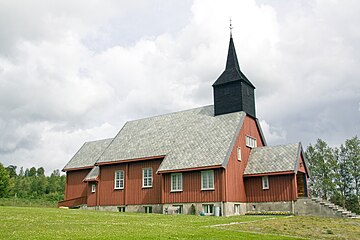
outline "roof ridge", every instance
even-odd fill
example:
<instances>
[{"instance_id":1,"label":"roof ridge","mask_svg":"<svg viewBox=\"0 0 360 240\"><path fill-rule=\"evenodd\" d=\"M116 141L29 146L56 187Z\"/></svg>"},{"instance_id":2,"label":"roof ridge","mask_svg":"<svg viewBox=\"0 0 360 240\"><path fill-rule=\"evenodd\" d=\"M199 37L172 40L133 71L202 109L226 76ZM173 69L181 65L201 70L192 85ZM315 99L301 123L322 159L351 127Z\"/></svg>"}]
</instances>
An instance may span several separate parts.
<instances>
[{"instance_id":1,"label":"roof ridge","mask_svg":"<svg viewBox=\"0 0 360 240\"><path fill-rule=\"evenodd\" d=\"M113 139L114 137L110 138L108 138L95 140L91 141L85 141L84 144L89 143L93 143L102 141L109 140Z\"/></svg>"},{"instance_id":2,"label":"roof ridge","mask_svg":"<svg viewBox=\"0 0 360 240\"><path fill-rule=\"evenodd\" d=\"M192 109L179 110L181 111L170 112L166 113L153 116L146 117L132 120L126 121L126 123L138 121L147 119L160 117L173 114L178 113L190 111L203 108L214 106L212 103L211 105L207 105L199 107L191 108Z\"/></svg>"}]
</instances>

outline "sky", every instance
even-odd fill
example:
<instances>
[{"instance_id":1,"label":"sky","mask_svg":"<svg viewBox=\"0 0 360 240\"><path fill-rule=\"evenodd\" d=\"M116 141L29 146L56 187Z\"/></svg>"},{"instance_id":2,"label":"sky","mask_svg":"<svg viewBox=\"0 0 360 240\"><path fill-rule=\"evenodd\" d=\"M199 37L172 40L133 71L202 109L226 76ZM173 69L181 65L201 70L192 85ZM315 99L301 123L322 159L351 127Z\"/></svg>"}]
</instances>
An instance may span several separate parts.
<instances>
[{"instance_id":1,"label":"sky","mask_svg":"<svg viewBox=\"0 0 360 240\"><path fill-rule=\"evenodd\" d=\"M11 164L20 167L44 167L47 173L63 168L84 142L113 137L127 121L213 104L212 85L225 68L229 34L229 18L232 17L233 36L241 70L256 87L256 111L268 144L273 145L293 143L301 141L304 147L315 143L318 138L325 140L330 146L338 146L346 140L360 134L360 1L352 0L244 0L240 1L232 0L198 1L150 0L75 0L50 1L44 0L0 0L0 162L6 166Z\"/></svg>"}]
</instances>

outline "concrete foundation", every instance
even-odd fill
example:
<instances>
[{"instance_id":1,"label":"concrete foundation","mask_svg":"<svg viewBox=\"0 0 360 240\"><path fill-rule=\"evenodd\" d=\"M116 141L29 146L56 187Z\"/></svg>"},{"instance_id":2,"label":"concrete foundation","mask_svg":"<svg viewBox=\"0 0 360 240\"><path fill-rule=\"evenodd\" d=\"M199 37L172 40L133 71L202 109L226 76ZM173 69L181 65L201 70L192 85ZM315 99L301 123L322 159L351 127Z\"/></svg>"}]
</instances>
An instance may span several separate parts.
<instances>
[{"instance_id":1,"label":"concrete foundation","mask_svg":"<svg viewBox=\"0 0 360 240\"><path fill-rule=\"evenodd\" d=\"M314 201L309 198L306 198L295 201L269 202L253 202L249 203L233 202L215 202L193 203L150 204L146 205L106 206L87 207L86 205L80 206L80 209L84 209L104 211L127 212L137 212L144 213L150 209L152 213L175 214L216 215L214 214L217 213L222 216L242 215L248 213L271 213L272 212L277 213L281 212L304 216L338 217L343 217L346 212L343 210L338 209L325 204ZM212 205L212 213L205 213L204 205Z\"/></svg>"}]
</instances>

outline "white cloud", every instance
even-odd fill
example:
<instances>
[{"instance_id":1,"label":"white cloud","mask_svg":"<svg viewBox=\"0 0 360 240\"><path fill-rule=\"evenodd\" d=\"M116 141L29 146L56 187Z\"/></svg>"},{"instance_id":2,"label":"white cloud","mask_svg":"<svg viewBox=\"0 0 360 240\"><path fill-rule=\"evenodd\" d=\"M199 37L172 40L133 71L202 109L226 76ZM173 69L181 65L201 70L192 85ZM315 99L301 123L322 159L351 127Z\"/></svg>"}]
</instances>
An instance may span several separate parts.
<instances>
[{"instance_id":1,"label":"white cloud","mask_svg":"<svg viewBox=\"0 0 360 240\"><path fill-rule=\"evenodd\" d=\"M205 105L212 103L212 84L224 69L229 37L229 16L233 19L233 34L241 69L257 88L257 112L269 144L304 141L305 145L319 137L337 144L360 131L358 105L360 83L357 79L359 64L360 49L358 43L360 32L355 23L359 22L357 2L319 1L305 1L301 3L280 3L268 0L171 2L125 1L109 1L101 4L97 1L63 1L56 3L35 0L22 3L15 1L0 1L0 27L5 34L0 36L0 130L3 134L0 138L0 160L6 164L15 163L19 166L44 166L49 171L55 168L62 168L84 141L114 136L125 121Z\"/></svg>"}]
</instances>

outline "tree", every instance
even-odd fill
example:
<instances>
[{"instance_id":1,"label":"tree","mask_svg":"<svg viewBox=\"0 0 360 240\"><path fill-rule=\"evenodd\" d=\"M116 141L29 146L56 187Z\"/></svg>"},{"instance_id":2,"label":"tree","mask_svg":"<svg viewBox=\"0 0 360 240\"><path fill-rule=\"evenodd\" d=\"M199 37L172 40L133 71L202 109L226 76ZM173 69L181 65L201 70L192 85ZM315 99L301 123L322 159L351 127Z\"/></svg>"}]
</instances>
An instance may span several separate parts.
<instances>
[{"instance_id":1,"label":"tree","mask_svg":"<svg viewBox=\"0 0 360 240\"><path fill-rule=\"evenodd\" d=\"M29 172L28 176L31 177L36 176L37 171L35 167L31 167L29 171Z\"/></svg>"},{"instance_id":2,"label":"tree","mask_svg":"<svg viewBox=\"0 0 360 240\"><path fill-rule=\"evenodd\" d=\"M348 160L350 166L351 174L353 178L354 189L355 193L358 198L360 197L360 139L356 136L351 139L346 140L345 143L345 154Z\"/></svg>"},{"instance_id":3,"label":"tree","mask_svg":"<svg viewBox=\"0 0 360 240\"><path fill-rule=\"evenodd\" d=\"M327 199L331 197L335 193L336 187L335 189L334 177L335 179L336 162L333 150L322 140L319 138L314 146L310 145L307 149L305 153L306 158L308 159L312 175L311 188L314 195Z\"/></svg>"},{"instance_id":4,"label":"tree","mask_svg":"<svg viewBox=\"0 0 360 240\"><path fill-rule=\"evenodd\" d=\"M0 197L3 197L7 195L9 183L9 179L10 177L8 172L0 162Z\"/></svg>"},{"instance_id":5,"label":"tree","mask_svg":"<svg viewBox=\"0 0 360 240\"><path fill-rule=\"evenodd\" d=\"M36 175L39 177L44 177L45 175L45 171L43 167L39 167L36 171Z\"/></svg>"},{"instance_id":6,"label":"tree","mask_svg":"<svg viewBox=\"0 0 360 240\"><path fill-rule=\"evenodd\" d=\"M335 147L335 157L337 161L335 177L335 182L338 190L335 195L333 199L333 202L344 207L345 209L346 205L347 199L351 196L353 188L353 187L351 183L353 182L353 178L351 172L351 166L349 160L347 156L347 151L346 147L342 144L339 149Z\"/></svg>"},{"instance_id":7,"label":"tree","mask_svg":"<svg viewBox=\"0 0 360 240\"><path fill-rule=\"evenodd\" d=\"M7 172L8 171L10 178L13 178L17 176L16 171L17 166L12 165L8 165L10 166L6 167Z\"/></svg>"}]
</instances>

